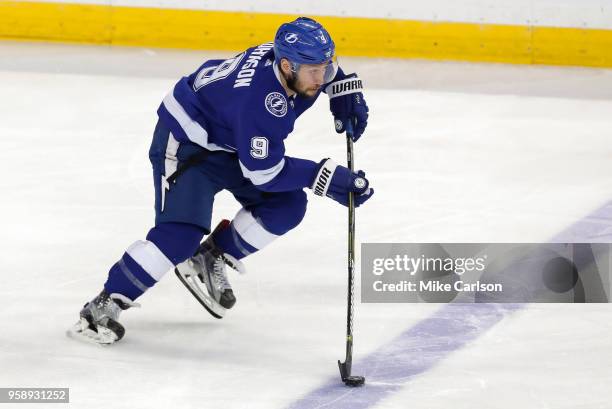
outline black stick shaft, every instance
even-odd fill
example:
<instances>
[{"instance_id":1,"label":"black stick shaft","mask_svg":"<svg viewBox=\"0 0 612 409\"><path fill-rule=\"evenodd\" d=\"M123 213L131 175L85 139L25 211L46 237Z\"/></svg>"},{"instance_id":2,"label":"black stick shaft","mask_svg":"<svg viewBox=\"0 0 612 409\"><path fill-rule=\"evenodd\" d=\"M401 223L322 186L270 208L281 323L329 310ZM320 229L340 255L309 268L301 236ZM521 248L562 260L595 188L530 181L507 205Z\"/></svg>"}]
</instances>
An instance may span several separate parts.
<instances>
[{"instance_id":1,"label":"black stick shaft","mask_svg":"<svg viewBox=\"0 0 612 409\"><path fill-rule=\"evenodd\" d=\"M338 362L343 380L351 374L353 341L353 324L354 302L354 270L355 248L355 210L354 193L350 191L349 195L348 218L348 275L347 308L346 356L344 363ZM352 132L352 125L349 121L346 134L347 146L347 159L348 167L353 173L354 169L354 162Z\"/></svg>"},{"instance_id":2,"label":"black stick shaft","mask_svg":"<svg viewBox=\"0 0 612 409\"><path fill-rule=\"evenodd\" d=\"M355 214L354 193L350 191L349 196L348 221L348 285L347 314L347 355L349 362L352 362L353 330L354 300L354 271L355 249ZM347 158L348 166L351 171L354 171L353 144L352 137L347 135Z\"/></svg>"}]
</instances>

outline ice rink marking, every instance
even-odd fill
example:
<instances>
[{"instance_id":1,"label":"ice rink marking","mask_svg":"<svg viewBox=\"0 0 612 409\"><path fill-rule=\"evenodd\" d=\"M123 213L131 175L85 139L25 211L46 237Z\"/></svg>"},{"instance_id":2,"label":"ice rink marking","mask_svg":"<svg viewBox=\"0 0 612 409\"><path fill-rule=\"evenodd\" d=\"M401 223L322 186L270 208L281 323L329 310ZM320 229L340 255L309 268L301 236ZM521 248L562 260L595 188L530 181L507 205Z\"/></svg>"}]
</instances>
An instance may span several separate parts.
<instances>
[{"instance_id":1,"label":"ice rink marking","mask_svg":"<svg viewBox=\"0 0 612 409\"><path fill-rule=\"evenodd\" d=\"M337 409L361 409L370 408L393 393L399 391L411 379L431 369L452 353L462 348L483 334L506 317L524 307L524 304L446 304L431 316L421 321L372 353L354 363L353 373L366 376L366 383L363 387L351 389L341 383L339 375L329 380L325 384L289 405L288 409L332 408ZM608 202L597 210L573 224L552 238L550 242L608 242L612 237L609 226L612 221L612 202Z\"/></svg>"}]
</instances>

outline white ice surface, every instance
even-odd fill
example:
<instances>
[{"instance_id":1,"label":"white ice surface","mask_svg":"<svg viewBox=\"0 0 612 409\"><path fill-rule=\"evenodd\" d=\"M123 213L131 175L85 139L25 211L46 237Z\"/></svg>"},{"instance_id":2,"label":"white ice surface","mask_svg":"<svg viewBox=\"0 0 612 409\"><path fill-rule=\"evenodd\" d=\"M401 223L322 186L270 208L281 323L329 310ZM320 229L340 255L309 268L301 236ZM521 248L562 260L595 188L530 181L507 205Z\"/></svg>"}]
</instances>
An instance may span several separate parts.
<instances>
[{"instance_id":1,"label":"white ice surface","mask_svg":"<svg viewBox=\"0 0 612 409\"><path fill-rule=\"evenodd\" d=\"M153 222L153 190L147 152L159 102L179 76L192 71L205 56L201 53L10 43L0 46L0 387L70 387L73 408L282 408L337 376L336 360L344 356L346 256L346 210L331 201L310 196L308 215L298 228L246 261L249 275L231 278L239 301L223 321L214 320L194 300L171 273L139 300L144 308L127 311L122 317L128 333L120 343L108 348L80 344L66 338L64 332L76 319L81 305L99 292L108 269L134 240L142 239ZM377 194L357 214L358 242L543 242L612 199L612 71L447 63L347 60L346 65L363 73L371 116L367 133L355 146L357 167L366 169ZM512 314L474 341L415 378L373 407L422 409L451 408L612 408L612 323L610 305L539 305ZM439 305L389 304L357 304L355 356L365 356L438 309ZM321 100L297 122L287 152L315 160L329 156L344 162L344 139L335 133L326 100ZM218 195L213 219L231 218L239 208L229 194Z\"/></svg>"}]
</instances>

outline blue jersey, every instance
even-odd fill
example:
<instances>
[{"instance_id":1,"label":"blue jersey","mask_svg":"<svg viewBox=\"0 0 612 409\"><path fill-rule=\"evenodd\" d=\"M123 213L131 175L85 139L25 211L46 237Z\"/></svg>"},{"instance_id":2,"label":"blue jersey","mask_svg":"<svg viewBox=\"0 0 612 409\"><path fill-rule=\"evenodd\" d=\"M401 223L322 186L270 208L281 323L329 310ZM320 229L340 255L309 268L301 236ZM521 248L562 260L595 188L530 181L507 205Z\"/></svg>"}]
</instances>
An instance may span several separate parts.
<instances>
[{"instance_id":1,"label":"blue jersey","mask_svg":"<svg viewBox=\"0 0 612 409\"><path fill-rule=\"evenodd\" d=\"M236 153L244 176L260 189L266 191L287 191L310 187L318 169L318 164L313 161L285 156L284 140L293 130L295 120L314 103L320 92L314 98L305 98L298 96L289 97L282 86L277 66L274 62L273 43L266 43L249 49L228 60L209 60L190 76L182 78L165 98L158 110L159 118L171 131L175 139L181 142L195 143L211 151L222 150Z\"/></svg>"}]
</instances>

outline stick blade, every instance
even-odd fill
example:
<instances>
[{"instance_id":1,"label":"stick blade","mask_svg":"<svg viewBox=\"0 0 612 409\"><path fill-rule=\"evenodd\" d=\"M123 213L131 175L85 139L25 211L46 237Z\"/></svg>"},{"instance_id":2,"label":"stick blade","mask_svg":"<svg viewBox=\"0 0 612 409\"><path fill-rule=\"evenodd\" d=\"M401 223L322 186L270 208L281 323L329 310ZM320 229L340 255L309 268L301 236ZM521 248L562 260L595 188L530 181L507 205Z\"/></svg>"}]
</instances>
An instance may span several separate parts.
<instances>
[{"instance_id":1,"label":"stick blade","mask_svg":"<svg viewBox=\"0 0 612 409\"><path fill-rule=\"evenodd\" d=\"M347 386L356 387L357 387L361 386L365 384L365 377L361 376L352 375L343 379L343 381Z\"/></svg>"}]
</instances>

